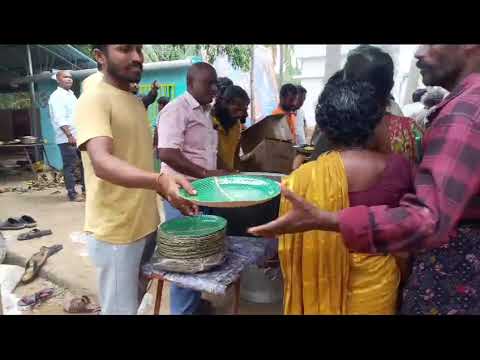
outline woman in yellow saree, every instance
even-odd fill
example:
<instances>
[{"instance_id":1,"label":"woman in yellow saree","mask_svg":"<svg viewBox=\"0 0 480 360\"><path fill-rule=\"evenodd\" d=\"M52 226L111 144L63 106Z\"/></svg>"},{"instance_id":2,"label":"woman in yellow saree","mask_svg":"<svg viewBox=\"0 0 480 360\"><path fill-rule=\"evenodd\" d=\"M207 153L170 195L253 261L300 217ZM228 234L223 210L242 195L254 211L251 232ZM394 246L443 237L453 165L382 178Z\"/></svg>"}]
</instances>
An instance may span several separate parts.
<instances>
[{"instance_id":1,"label":"woman in yellow saree","mask_svg":"<svg viewBox=\"0 0 480 360\"><path fill-rule=\"evenodd\" d=\"M362 204L369 205L384 204L394 206L411 187L411 168L408 160L398 154L383 154L368 150L369 144L383 115L383 109L372 86L363 82L342 80L326 86L319 100L317 111L317 123L337 150L322 154L316 161L305 164L291 174L284 183L287 188L322 209L329 211L337 211L347 207ZM394 257L390 255L383 256L348 252L337 232L309 231L308 232L282 235L279 239L279 256L284 282L284 314L395 314L400 273ZM292 204L282 198L280 208L280 216L288 212Z\"/></svg>"}]
</instances>

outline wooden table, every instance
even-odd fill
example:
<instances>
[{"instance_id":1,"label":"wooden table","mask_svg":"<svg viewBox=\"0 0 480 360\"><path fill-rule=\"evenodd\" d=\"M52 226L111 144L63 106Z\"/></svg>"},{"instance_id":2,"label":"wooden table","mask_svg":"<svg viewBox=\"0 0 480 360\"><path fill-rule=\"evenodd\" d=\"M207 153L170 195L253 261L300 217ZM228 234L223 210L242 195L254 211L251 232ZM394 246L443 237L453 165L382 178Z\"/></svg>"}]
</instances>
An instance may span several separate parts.
<instances>
[{"instance_id":1,"label":"wooden table","mask_svg":"<svg viewBox=\"0 0 480 360\"><path fill-rule=\"evenodd\" d=\"M164 282L167 281L162 275L157 274L153 274L145 278L151 281L156 279L158 283L155 298L154 311L153 315L160 315L160 309L162 298ZM240 277L235 282L230 285L230 287L234 286L234 292L235 292L233 304L231 314L238 315L239 313L240 291Z\"/></svg>"},{"instance_id":2,"label":"wooden table","mask_svg":"<svg viewBox=\"0 0 480 360\"><path fill-rule=\"evenodd\" d=\"M232 314L239 314L240 286L240 275L246 266L265 261L264 260L266 245L269 240L260 238L228 236L226 240L227 249L225 263L209 271L196 274L181 274L159 270L156 265L156 254L149 263L145 264L142 268L142 274L148 280L158 280L158 285L155 297L154 315L159 314L163 292L163 288L165 281L169 281L185 287L194 289L191 284L193 282L197 284L195 290L209 292L219 295L224 295L233 286L235 294L232 310ZM218 293L212 292L214 287Z\"/></svg>"},{"instance_id":3,"label":"wooden table","mask_svg":"<svg viewBox=\"0 0 480 360\"><path fill-rule=\"evenodd\" d=\"M29 153L27 148L31 148L42 147L43 152L45 157L45 162L48 163L48 159L44 144L45 143L25 144L19 143L21 144L1 144L0 146L0 150L4 148L14 148L23 149L26 158L35 177L37 176L37 173L34 167Z\"/></svg>"}]
</instances>

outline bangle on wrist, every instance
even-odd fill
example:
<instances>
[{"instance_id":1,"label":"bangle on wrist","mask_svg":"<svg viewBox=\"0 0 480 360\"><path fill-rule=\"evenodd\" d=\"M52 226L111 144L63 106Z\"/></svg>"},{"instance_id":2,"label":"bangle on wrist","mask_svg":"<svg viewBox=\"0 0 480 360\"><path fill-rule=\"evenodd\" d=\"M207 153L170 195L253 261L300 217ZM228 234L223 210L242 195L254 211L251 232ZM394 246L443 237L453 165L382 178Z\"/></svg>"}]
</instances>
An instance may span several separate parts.
<instances>
[{"instance_id":1,"label":"bangle on wrist","mask_svg":"<svg viewBox=\"0 0 480 360\"><path fill-rule=\"evenodd\" d=\"M162 176L164 175L163 172L160 172L156 178L155 183L158 190L162 189L162 185L160 179L161 181ZM159 193L162 197L166 198L164 194L163 195L163 190L162 192L158 191Z\"/></svg>"}]
</instances>

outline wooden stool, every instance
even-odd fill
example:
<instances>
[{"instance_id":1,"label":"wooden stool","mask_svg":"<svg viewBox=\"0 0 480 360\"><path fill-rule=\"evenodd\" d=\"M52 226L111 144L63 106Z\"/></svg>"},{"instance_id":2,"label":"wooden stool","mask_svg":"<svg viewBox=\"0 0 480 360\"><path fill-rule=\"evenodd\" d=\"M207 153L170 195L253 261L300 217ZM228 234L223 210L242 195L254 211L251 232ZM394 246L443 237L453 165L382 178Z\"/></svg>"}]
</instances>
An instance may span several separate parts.
<instances>
[{"instance_id":1,"label":"wooden stool","mask_svg":"<svg viewBox=\"0 0 480 360\"><path fill-rule=\"evenodd\" d=\"M157 280L158 282L155 298L154 315L159 315L160 311L160 307L162 298L164 282L166 281L163 276L157 275L153 275L148 277L149 280ZM234 290L235 292L232 310L232 314L237 315L239 314L240 287L240 286L240 277L227 288L234 286Z\"/></svg>"}]
</instances>

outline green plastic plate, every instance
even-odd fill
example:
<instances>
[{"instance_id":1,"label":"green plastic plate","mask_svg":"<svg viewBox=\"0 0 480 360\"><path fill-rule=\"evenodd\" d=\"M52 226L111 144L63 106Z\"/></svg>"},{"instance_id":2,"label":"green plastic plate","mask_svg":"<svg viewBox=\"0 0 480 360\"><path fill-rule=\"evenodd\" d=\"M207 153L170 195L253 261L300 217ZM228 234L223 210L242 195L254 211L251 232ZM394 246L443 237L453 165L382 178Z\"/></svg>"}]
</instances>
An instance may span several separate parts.
<instances>
[{"instance_id":1,"label":"green plastic plate","mask_svg":"<svg viewBox=\"0 0 480 360\"><path fill-rule=\"evenodd\" d=\"M175 236L182 237L201 237L208 236L216 232L223 230L227 226L227 221L222 217L211 215L199 215L201 216L183 217L167 221L160 225L160 229L165 235L173 237Z\"/></svg>"},{"instance_id":2,"label":"green plastic plate","mask_svg":"<svg viewBox=\"0 0 480 360\"><path fill-rule=\"evenodd\" d=\"M274 198L280 194L280 187L279 183L266 177L256 176L232 175L227 176L213 177L196 180L192 184L198 194L194 196L189 195L182 188L180 191L180 196L202 206L217 207L241 207L250 206L266 202Z\"/></svg>"}]
</instances>

